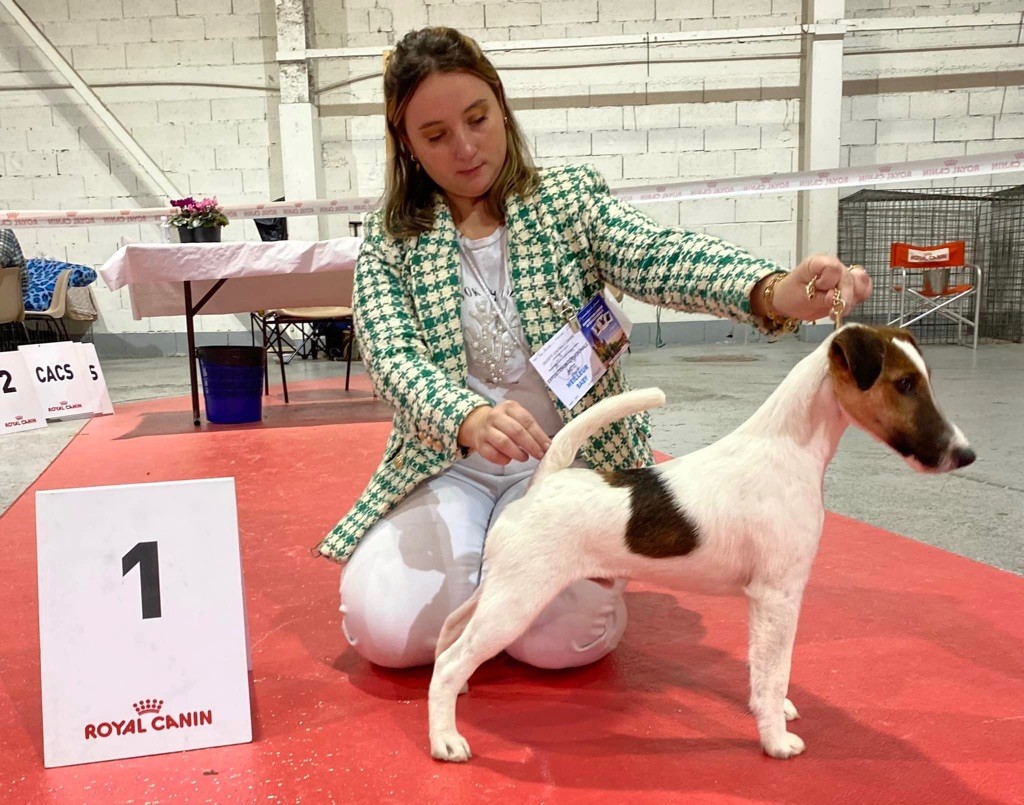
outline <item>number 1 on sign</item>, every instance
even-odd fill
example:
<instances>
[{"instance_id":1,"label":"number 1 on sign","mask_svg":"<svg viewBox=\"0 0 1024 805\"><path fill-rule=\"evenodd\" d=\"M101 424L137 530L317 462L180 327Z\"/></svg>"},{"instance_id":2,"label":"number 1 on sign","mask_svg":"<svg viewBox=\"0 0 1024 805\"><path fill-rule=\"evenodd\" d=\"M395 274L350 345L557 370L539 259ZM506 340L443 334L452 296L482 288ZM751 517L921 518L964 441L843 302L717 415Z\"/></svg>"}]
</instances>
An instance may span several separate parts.
<instances>
[{"instance_id":1,"label":"number 1 on sign","mask_svg":"<svg viewBox=\"0 0 1024 805\"><path fill-rule=\"evenodd\" d=\"M158 548L155 541L138 543L127 553L122 558L122 576L126 575L138 564L141 591L142 619L161 618L161 603Z\"/></svg>"}]
</instances>

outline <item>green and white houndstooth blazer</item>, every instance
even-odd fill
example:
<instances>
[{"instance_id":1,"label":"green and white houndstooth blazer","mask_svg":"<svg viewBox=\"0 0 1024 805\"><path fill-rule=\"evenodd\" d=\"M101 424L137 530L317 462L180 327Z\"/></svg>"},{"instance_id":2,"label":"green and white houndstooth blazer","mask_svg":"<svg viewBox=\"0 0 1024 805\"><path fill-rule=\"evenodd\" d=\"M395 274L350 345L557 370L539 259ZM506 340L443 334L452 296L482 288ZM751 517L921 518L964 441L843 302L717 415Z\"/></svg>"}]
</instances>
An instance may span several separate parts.
<instances>
[{"instance_id":1,"label":"green and white houndstooth blazer","mask_svg":"<svg viewBox=\"0 0 1024 805\"><path fill-rule=\"evenodd\" d=\"M466 386L467 365L461 328L461 266L456 229L445 202L436 198L434 228L414 239L392 239L383 231L381 210L370 214L356 270L353 306L356 332L364 361L375 387L396 412L382 462L353 507L319 545L320 554L345 562L367 530L423 481L450 467L461 455L456 436L463 419L473 409L488 402ZM566 323L548 300L566 300L576 311L608 283L641 300L681 310L707 313L740 321L750 321L749 296L756 282L781 268L711 236L661 226L634 207L612 196L604 180L590 167L562 167L542 171L538 189L529 198L508 198L506 213L509 270L526 340L535 352ZM614 423L594 437L581 451L590 467L616 469L647 465L654 461L648 443L649 417L645 414ZM598 400L628 389L622 370L616 364L571 411L551 396L565 422Z\"/></svg>"}]
</instances>

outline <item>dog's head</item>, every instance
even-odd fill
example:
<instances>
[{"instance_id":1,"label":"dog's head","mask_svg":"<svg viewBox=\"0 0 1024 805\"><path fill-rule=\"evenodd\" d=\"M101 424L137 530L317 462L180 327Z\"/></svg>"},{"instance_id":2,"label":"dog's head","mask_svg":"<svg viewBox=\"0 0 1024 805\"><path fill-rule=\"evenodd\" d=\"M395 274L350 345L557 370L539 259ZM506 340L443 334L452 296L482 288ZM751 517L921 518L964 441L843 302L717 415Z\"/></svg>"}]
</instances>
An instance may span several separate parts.
<instances>
[{"instance_id":1,"label":"dog's head","mask_svg":"<svg viewBox=\"0 0 1024 805\"><path fill-rule=\"evenodd\" d=\"M962 432L939 411L933 396L929 370L912 335L907 330L850 324L841 329L833 336L829 349L829 367L836 396L841 407L858 426L902 455L909 465L919 472L945 472L967 466L975 460L975 455Z\"/></svg>"}]
</instances>

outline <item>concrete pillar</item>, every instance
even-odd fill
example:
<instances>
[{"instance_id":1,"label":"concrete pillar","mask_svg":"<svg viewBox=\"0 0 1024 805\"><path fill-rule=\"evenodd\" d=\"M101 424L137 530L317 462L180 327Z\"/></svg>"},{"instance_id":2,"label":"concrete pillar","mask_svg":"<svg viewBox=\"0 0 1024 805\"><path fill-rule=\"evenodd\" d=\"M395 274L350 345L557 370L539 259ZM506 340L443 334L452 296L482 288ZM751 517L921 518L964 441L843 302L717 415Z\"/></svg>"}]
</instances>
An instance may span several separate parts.
<instances>
[{"instance_id":1,"label":"concrete pillar","mask_svg":"<svg viewBox=\"0 0 1024 805\"><path fill-rule=\"evenodd\" d=\"M313 71L309 59L303 58L279 59L280 100L279 105L284 194L287 200L324 198L325 187L319 114L313 93ZM312 24L311 11L304 0L275 0L278 53L302 54L312 43ZM326 226L319 216L302 216L289 218L289 238L293 240L318 240L325 236Z\"/></svg>"},{"instance_id":2,"label":"concrete pillar","mask_svg":"<svg viewBox=\"0 0 1024 805\"><path fill-rule=\"evenodd\" d=\"M838 23L845 17L844 0L804 0L804 23L817 25L822 30L804 34L801 83L802 103L800 170L822 170L840 166L840 146L844 26ZM817 252L836 253L838 242L838 190L800 191L798 201L798 260Z\"/></svg>"}]
</instances>

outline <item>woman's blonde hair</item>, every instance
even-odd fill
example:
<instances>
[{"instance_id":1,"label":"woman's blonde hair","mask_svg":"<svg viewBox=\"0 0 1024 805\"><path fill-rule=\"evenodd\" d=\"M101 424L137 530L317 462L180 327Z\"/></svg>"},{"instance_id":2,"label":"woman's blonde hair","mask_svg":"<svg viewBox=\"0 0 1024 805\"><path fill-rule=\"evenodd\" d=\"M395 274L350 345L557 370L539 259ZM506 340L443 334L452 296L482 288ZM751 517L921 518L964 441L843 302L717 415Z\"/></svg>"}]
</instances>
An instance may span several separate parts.
<instances>
[{"instance_id":1,"label":"woman's blonde hair","mask_svg":"<svg viewBox=\"0 0 1024 805\"><path fill-rule=\"evenodd\" d=\"M405 35L395 48L386 66L384 80L386 130L390 148L386 177L384 204L384 227L393 238L413 237L434 227L433 195L441 190L413 158L403 139L405 113L410 99L423 80L434 73L464 72L477 77L489 85L499 102L504 117L507 146L506 160L487 195L487 210L498 219L504 218L505 200L509 194L528 195L537 185L537 174L528 151L523 134L510 109L498 73L474 40L451 28L429 27Z\"/></svg>"}]
</instances>

